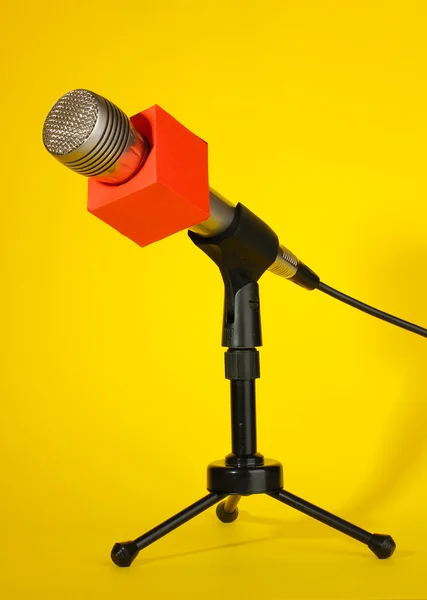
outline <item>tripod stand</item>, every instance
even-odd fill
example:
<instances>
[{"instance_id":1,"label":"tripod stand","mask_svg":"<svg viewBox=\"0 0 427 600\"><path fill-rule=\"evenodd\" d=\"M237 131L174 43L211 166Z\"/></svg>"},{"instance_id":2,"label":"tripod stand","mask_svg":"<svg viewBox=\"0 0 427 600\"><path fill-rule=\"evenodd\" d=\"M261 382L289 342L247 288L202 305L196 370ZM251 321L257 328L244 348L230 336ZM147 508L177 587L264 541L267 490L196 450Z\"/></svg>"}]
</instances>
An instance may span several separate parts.
<instances>
[{"instance_id":1,"label":"tripod stand","mask_svg":"<svg viewBox=\"0 0 427 600\"><path fill-rule=\"evenodd\" d=\"M236 216L230 227L220 235L206 239L189 231L191 240L219 266L225 285L224 321L222 345L228 348L225 354L225 373L231 384L231 418L232 452L224 459L208 465L207 486L208 494L166 521L134 540L115 544L111 553L112 562L121 567L129 567L141 550L217 503L216 513L221 522L232 523L238 516L238 504L242 496L263 493L367 545L378 558L383 559L390 557L396 548L392 536L371 533L332 514L283 489L282 465L277 461L265 458L257 451L256 428L255 380L260 377L259 353L256 348L262 345L258 280L273 262L277 252L277 238L270 228L241 204L236 207ZM307 278L311 276L307 269Z\"/></svg>"}]
</instances>

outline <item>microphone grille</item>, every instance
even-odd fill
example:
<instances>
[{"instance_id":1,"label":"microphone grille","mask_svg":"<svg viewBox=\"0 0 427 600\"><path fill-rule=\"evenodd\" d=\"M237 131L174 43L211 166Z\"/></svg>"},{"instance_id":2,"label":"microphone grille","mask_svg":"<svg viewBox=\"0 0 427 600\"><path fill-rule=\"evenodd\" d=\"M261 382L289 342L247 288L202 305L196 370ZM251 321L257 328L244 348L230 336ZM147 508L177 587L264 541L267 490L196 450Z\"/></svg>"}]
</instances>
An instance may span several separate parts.
<instances>
[{"instance_id":1,"label":"microphone grille","mask_svg":"<svg viewBox=\"0 0 427 600\"><path fill-rule=\"evenodd\" d=\"M75 89L62 96L54 105L46 118L43 129L43 142L48 151L56 155L60 156L68 154L78 149L90 136L94 128L97 121L99 110L99 103L97 97L90 91L83 89Z\"/></svg>"}]
</instances>

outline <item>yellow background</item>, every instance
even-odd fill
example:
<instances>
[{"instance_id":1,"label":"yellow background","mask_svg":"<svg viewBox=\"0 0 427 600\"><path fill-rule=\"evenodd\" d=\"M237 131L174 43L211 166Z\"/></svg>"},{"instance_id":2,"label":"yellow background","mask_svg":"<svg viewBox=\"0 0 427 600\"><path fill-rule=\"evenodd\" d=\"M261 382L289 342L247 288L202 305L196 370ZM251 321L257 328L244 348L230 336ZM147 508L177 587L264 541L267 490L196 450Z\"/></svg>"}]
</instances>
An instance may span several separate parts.
<instances>
[{"instance_id":1,"label":"yellow background","mask_svg":"<svg viewBox=\"0 0 427 600\"><path fill-rule=\"evenodd\" d=\"M331 285L414 322L426 325L427 214L426 197L427 124L426 43L427 9L425 1L294 1L141 2L24 0L2 4L2 127L1 259L2 263L1 426L1 594L5 599L178 598L426 598L426 378L426 340L370 318L315 292L309 293L267 273L262 282L264 343L258 401L260 451L283 461L286 488L371 530L393 534L399 547L391 561L377 561L366 548L268 498L253 497L241 503L241 517L232 527L219 523L211 510L146 550L131 569L116 569L108 559L113 541L134 537L205 494L205 465L229 452L229 403L220 344L222 284L215 266L181 233L142 250L86 212L86 181L57 164L42 147L41 130L45 115L60 95L76 87L86 87L111 99L130 115L157 103L210 143L210 184L235 202L242 201L275 227L282 240Z\"/></svg>"}]
</instances>

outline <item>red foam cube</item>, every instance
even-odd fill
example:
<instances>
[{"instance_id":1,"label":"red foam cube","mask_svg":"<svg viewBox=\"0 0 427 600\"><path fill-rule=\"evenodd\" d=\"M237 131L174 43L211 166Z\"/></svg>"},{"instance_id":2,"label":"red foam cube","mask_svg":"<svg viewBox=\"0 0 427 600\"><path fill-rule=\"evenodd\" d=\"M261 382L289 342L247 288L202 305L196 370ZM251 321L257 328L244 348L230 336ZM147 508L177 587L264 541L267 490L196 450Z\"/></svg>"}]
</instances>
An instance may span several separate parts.
<instances>
[{"instance_id":1,"label":"red foam cube","mask_svg":"<svg viewBox=\"0 0 427 600\"><path fill-rule=\"evenodd\" d=\"M131 117L131 121L137 130L147 138L151 147L149 155L139 172L128 181L119 185L109 185L89 178L88 195L88 211L142 247L206 220L209 216L208 150L207 143L190 131L159 106L156 105Z\"/></svg>"}]
</instances>

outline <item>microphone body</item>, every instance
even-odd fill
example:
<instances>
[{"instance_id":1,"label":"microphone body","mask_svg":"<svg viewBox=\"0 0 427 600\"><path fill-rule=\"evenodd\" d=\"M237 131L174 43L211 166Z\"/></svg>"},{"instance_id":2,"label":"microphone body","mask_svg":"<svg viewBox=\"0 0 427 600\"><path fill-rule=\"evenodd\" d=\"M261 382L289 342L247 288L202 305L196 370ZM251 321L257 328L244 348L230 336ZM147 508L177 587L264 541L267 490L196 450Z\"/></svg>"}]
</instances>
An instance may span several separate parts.
<instances>
[{"instance_id":1,"label":"microphone body","mask_svg":"<svg viewBox=\"0 0 427 600\"><path fill-rule=\"evenodd\" d=\"M209 187L208 176L207 144L158 106L154 106L128 119L120 109L104 98L87 90L73 90L59 99L47 116L43 131L43 141L48 151L61 163L80 174L89 177L87 210L142 247L186 228L205 238L218 236L232 226L236 211L234 206ZM277 255L269 270L308 289L316 289L320 279L286 247L278 243Z\"/></svg>"}]
</instances>

